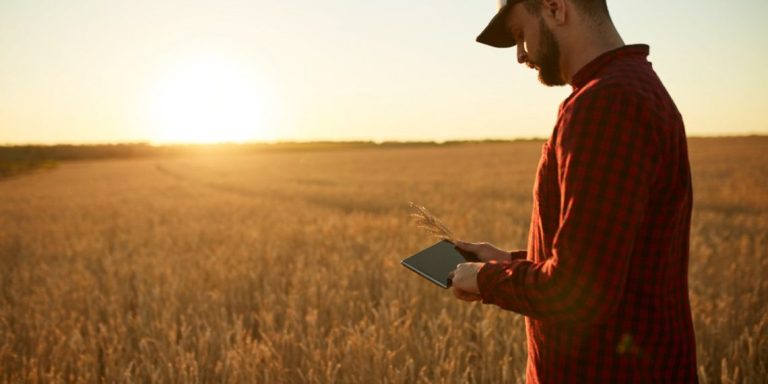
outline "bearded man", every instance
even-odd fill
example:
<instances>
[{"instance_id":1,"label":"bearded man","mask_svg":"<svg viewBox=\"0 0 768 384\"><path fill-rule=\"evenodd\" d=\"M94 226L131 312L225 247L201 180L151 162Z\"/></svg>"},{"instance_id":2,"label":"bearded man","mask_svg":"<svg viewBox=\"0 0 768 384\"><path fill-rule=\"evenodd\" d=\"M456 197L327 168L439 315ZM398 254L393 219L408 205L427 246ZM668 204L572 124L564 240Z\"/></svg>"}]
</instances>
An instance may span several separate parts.
<instances>
[{"instance_id":1,"label":"bearded man","mask_svg":"<svg viewBox=\"0 0 768 384\"><path fill-rule=\"evenodd\" d=\"M560 106L557 122L549 140L544 144L533 189L533 209L526 251L505 252L487 243L457 243L458 247L476 254L483 262L459 264L452 274L454 296L467 301L477 300L525 315L528 344L527 382L532 383L697 383L695 343L688 289L689 238L692 203L692 187L685 132L681 114L647 60L648 45L625 45L610 17L605 0L504 0L497 14L476 41L498 48L517 47L517 61L538 71L539 80L548 87L569 84L573 91Z\"/></svg>"}]
</instances>

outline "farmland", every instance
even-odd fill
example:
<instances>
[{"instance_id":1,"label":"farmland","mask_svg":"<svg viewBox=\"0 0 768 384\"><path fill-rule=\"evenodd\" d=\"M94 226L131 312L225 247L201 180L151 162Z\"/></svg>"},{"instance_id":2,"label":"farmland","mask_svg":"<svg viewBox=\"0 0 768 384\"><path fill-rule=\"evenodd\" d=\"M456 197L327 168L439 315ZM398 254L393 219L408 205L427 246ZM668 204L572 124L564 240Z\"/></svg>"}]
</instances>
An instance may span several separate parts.
<instances>
[{"instance_id":1,"label":"farmland","mask_svg":"<svg viewBox=\"0 0 768 384\"><path fill-rule=\"evenodd\" d=\"M522 317L488 305L463 303L398 265L400 260L434 241L409 223L409 200L425 205L467 241L487 241L506 249L525 248L531 208L531 190L542 141L521 141L507 143L235 153L217 153L63 162L54 169L0 180L0 376L2 382L369 382L522 382L527 352ZM696 333L700 381L757 383L768 377L768 199L768 137L690 139L694 189L694 210L691 234L690 291Z\"/></svg>"}]
</instances>

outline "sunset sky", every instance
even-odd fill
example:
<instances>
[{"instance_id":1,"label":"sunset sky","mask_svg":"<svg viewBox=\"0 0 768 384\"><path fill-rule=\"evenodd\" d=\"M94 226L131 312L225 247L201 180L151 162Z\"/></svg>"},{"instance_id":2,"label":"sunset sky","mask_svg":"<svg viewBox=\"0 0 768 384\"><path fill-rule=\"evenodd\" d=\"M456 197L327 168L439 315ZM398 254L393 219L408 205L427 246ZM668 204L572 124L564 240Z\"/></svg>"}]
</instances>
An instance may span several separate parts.
<instances>
[{"instance_id":1,"label":"sunset sky","mask_svg":"<svg viewBox=\"0 0 768 384\"><path fill-rule=\"evenodd\" d=\"M514 50L494 49L473 42L495 12L495 0L286 1L76 0L60 1L4 0L0 2L0 144L47 143L272 141L277 140L433 140L548 137L554 124L558 103L570 93L570 87L546 88L538 83L535 72L516 63ZM719 1L608 1L612 16L626 43L649 43L651 61L682 112L689 135L768 134L768 4L765 0Z\"/></svg>"}]
</instances>

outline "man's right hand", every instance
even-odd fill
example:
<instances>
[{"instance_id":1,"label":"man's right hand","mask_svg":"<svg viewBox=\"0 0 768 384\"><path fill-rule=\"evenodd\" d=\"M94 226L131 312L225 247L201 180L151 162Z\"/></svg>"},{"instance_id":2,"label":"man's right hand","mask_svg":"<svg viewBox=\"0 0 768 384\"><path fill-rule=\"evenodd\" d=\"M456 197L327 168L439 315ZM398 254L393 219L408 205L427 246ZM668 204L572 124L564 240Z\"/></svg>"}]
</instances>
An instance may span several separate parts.
<instances>
[{"instance_id":1,"label":"man's right hand","mask_svg":"<svg viewBox=\"0 0 768 384\"><path fill-rule=\"evenodd\" d=\"M469 243L458 241L454 245L462 250L470 252L476 255L483 262L495 261L498 262L506 262L511 261L511 254L508 252L497 248L493 245L487 242L475 243Z\"/></svg>"}]
</instances>

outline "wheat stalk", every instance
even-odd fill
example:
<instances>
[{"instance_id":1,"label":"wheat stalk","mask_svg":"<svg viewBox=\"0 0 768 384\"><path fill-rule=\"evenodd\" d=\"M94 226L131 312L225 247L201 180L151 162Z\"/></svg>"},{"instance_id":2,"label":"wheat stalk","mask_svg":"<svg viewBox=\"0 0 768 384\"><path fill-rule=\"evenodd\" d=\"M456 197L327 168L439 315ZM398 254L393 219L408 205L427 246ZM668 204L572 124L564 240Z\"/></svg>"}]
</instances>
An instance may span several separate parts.
<instances>
[{"instance_id":1,"label":"wheat stalk","mask_svg":"<svg viewBox=\"0 0 768 384\"><path fill-rule=\"evenodd\" d=\"M448 241L455 244L457 240L453 234L438 218L433 215L423 206L421 206L413 202L409 202L410 207L416 211L409 215L413 218L414 223L417 227L422 228L436 237Z\"/></svg>"}]
</instances>

